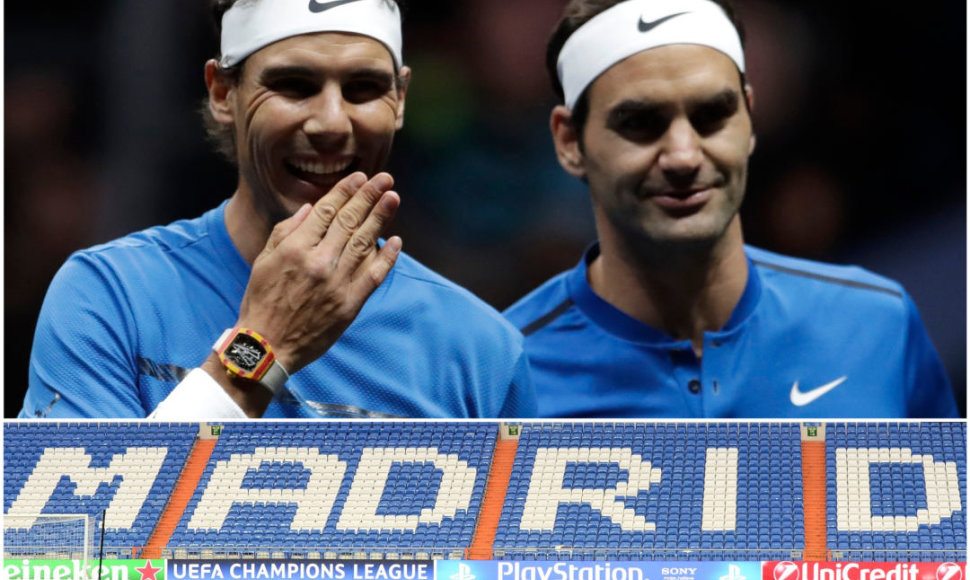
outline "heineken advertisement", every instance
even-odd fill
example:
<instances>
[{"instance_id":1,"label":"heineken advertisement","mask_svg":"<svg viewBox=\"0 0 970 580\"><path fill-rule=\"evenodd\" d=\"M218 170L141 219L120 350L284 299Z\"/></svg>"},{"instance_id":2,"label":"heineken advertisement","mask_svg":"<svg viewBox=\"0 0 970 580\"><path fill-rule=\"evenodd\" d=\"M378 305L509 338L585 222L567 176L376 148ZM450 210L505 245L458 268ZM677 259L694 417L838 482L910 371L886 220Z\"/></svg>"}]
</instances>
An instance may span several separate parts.
<instances>
[{"instance_id":1,"label":"heineken advertisement","mask_svg":"<svg viewBox=\"0 0 970 580\"><path fill-rule=\"evenodd\" d=\"M4 559L2 577L6 580L165 580L165 561L161 559L92 560L85 562L76 560Z\"/></svg>"}]
</instances>

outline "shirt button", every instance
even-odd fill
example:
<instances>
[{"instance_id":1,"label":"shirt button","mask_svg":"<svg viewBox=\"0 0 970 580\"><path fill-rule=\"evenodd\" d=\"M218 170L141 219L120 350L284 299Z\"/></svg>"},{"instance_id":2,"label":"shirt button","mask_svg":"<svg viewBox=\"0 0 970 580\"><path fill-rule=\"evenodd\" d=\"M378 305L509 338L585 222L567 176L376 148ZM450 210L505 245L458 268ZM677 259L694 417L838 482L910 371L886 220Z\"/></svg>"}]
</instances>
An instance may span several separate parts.
<instances>
[{"instance_id":1,"label":"shirt button","mask_svg":"<svg viewBox=\"0 0 970 580\"><path fill-rule=\"evenodd\" d=\"M702 384L700 380L696 379L691 379L688 384L688 387L691 393L696 394L700 392L702 388Z\"/></svg>"}]
</instances>

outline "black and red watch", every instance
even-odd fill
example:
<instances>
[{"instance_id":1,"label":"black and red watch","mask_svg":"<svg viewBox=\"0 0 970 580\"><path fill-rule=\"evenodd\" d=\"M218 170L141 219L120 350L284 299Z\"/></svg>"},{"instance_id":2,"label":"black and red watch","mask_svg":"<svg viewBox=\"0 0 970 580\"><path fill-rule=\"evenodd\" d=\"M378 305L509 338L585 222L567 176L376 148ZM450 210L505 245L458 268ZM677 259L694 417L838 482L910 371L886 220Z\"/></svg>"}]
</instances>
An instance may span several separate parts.
<instances>
[{"instance_id":1,"label":"black and red watch","mask_svg":"<svg viewBox=\"0 0 970 580\"><path fill-rule=\"evenodd\" d=\"M237 327L226 329L212 347L230 377L237 377L258 382L276 396L280 395L284 390L284 386L289 377L288 373L276 359L276 355L266 340L258 333L248 328Z\"/></svg>"}]
</instances>

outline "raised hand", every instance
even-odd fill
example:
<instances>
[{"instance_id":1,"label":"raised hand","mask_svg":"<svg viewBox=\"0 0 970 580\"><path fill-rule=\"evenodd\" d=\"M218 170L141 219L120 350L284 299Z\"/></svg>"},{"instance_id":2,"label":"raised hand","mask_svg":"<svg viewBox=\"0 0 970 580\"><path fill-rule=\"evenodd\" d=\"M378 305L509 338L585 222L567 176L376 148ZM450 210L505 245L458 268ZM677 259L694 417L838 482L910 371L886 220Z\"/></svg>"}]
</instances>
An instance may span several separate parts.
<instances>
[{"instance_id":1,"label":"raised hand","mask_svg":"<svg viewBox=\"0 0 970 580\"><path fill-rule=\"evenodd\" d=\"M400 237L391 237L378 249L378 238L399 207L400 197L391 190L393 178L382 172L369 180L359 171L343 179L313 206L306 204L294 215L276 225L263 250L254 261L251 276L243 297L236 326L249 328L261 334L272 347L278 360L291 375L321 356L336 342L360 311L366 301L385 278L397 260L402 244ZM215 353L211 353L202 366L250 417L261 417L272 399L270 392L254 382L228 376Z\"/></svg>"},{"instance_id":2,"label":"raised hand","mask_svg":"<svg viewBox=\"0 0 970 580\"><path fill-rule=\"evenodd\" d=\"M400 197L391 190L393 179L387 173L379 173L369 180L359 171L343 179L313 206L305 205L293 216L275 227L264 249L254 262L251 277L241 304L238 324L259 331L272 346L285 369L292 373L318 358L332 346L357 315L367 299L383 281L395 263L402 244L400 238L392 237L379 249L377 245L378 238L399 207Z\"/></svg>"}]
</instances>

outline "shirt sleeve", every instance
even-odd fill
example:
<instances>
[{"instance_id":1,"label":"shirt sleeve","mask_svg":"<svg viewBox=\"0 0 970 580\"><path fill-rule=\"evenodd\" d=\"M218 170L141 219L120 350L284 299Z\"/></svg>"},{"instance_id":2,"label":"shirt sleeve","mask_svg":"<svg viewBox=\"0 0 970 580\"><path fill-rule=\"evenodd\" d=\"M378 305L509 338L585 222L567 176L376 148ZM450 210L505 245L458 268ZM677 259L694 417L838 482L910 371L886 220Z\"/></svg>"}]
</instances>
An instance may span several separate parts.
<instances>
[{"instance_id":1,"label":"shirt sleeve","mask_svg":"<svg viewBox=\"0 0 970 580\"><path fill-rule=\"evenodd\" d=\"M533 418L537 416L537 401L526 354L523 349L515 363L513 374L509 385L508 394L498 417L503 418Z\"/></svg>"},{"instance_id":2,"label":"shirt sleeve","mask_svg":"<svg viewBox=\"0 0 970 580\"><path fill-rule=\"evenodd\" d=\"M145 417L147 413L139 397L137 379L138 375L136 349L137 333L123 286L111 270L97 259L96 255L75 254L61 268L55 276L47 292L36 327L30 360L29 383L20 417L72 418L77 417L118 418Z\"/></svg>"},{"instance_id":3,"label":"shirt sleeve","mask_svg":"<svg viewBox=\"0 0 970 580\"><path fill-rule=\"evenodd\" d=\"M932 343L914 302L905 292L903 296L908 315L905 369L905 382L907 390L907 415L911 418L955 418L959 416L952 387L949 381L942 363Z\"/></svg>"}]
</instances>

